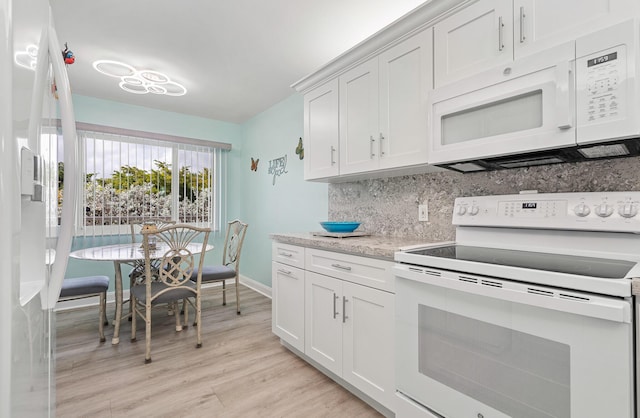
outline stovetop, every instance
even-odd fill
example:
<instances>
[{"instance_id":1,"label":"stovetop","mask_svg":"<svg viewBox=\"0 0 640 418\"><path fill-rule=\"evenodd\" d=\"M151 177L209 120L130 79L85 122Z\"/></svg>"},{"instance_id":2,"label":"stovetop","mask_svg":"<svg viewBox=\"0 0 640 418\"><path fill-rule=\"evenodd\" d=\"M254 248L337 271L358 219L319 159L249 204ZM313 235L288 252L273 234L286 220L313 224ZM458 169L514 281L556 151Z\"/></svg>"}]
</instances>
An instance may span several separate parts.
<instances>
[{"instance_id":1,"label":"stovetop","mask_svg":"<svg viewBox=\"0 0 640 418\"><path fill-rule=\"evenodd\" d=\"M624 192L600 192L503 195L499 196L476 196L456 198L451 222L456 228L456 242L429 245L419 249L406 249L395 254L395 260L409 268L441 269L462 274L483 276L600 294L626 297L631 295L631 278L640 277L640 191Z\"/></svg>"},{"instance_id":2,"label":"stovetop","mask_svg":"<svg viewBox=\"0 0 640 418\"><path fill-rule=\"evenodd\" d=\"M623 279L636 264L632 261L558 254L501 249L452 244L433 248L426 248L406 251L410 254L442 258L461 261L475 262L561 273L609 279Z\"/></svg>"}]
</instances>

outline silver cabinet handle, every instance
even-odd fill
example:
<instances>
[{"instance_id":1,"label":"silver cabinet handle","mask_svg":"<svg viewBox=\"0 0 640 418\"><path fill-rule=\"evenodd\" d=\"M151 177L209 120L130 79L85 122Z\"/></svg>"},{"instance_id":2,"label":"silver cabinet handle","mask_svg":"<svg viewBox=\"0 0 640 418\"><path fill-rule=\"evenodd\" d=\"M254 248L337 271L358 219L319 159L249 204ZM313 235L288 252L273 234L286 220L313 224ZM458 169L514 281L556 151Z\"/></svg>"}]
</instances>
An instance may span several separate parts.
<instances>
[{"instance_id":1,"label":"silver cabinet handle","mask_svg":"<svg viewBox=\"0 0 640 418\"><path fill-rule=\"evenodd\" d=\"M293 273L290 271L282 269L278 269L278 272L286 275L290 275Z\"/></svg>"},{"instance_id":2,"label":"silver cabinet handle","mask_svg":"<svg viewBox=\"0 0 640 418\"><path fill-rule=\"evenodd\" d=\"M502 16L499 16L498 21L498 37L499 47L499 51L501 51L504 49L503 36L503 31L504 25Z\"/></svg>"},{"instance_id":3,"label":"silver cabinet handle","mask_svg":"<svg viewBox=\"0 0 640 418\"><path fill-rule=\"evenodd\" d=\"M385 139L381 132L379 135L379 154L382 158L385 154L385 153L383 149L383 140Z\"/></svg>"},{"instance_id":4,"label":"silver cabinet handle","mask_svg":"<svg viewBox=\"0 0 640 418\"><path fill-rule=\"evenodd\" d=\"M526 15L525 14L524 10L524 6L521 6L520 9L520 43L524 43L524 42L526 38L524 32L524 23Z\"/></svg>"},{"instance_id":5,"label":"silver cabinet handle","mask_svg":"<svg viewBox=\"0 0 640 418\"><path fill-rule=\"evenodd\" d=\"M294 256L290 253L281 252L279 255L282 256L287 257L291 257Z\"/></svg>"},{"instance_id":6,"label":"silver cabinet handle","mask_svg":"<svg viewBox=\"0 0 640 418\"><path fill-rule=\"evenodd\" d=\"M373 151L374 145L375 140L372 135L370 137L370 159L373 159L375 156L374 149Z\"/></svg>"},{"instance_id":7,"label":"silver cabinet handle","mask_svg":"<svg viewBox=\"0 0 640 418\"><path fill-rule=\"evenodd\" d=\"M349 301L346 299L347 298L343 296L343 307L342 305L343 313L343 321L341 322L345 323L347 318L348 318L346 314L346 303Z\"/></svg>"},{"instance_id":8,"label":"silver cabinet handle","mask_svg":"<svg viewBox=\"0 0 640 418\"><path fill-rule=\"evenodd\" d=\"M351 267L349 266L343 266L339 264L331 264L332 267L340 269L347 271L351 271Z\"/></svg>"},{"instance_id":9,"label":"silver cabinet handle","mask_svg":"<svg viewBox=\"0 0 640 418\"><path fill-rule=\"evenodd\" d=\"M330 149L330 155L331 165L335 165L335 157L334 159L335 151L336 151L335 147L331 146Z\"/></svg>"},{"instance_id":10,"label":"silver cabinet handle","mask_svg":"<svg viewBox=\"0 0 640 418\"><path fill-rule=\"evenodd\" d=\"M335 319L339 313L337 312L336 307L336 302L339 297L339 296L334 293L333 294L333 318Z\"/></svg>"}]
</instances>

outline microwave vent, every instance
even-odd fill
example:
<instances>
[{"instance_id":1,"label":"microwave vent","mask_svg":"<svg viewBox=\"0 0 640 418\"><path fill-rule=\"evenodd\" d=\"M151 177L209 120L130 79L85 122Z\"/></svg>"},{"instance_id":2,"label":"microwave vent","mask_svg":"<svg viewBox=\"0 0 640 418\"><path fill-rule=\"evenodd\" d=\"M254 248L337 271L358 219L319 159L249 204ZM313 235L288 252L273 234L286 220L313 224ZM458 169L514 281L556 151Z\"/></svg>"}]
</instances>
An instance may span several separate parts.
<instances>
[{"instance_id":1,"label":"microwave vent","mask_svg":"<svg viewBox=\"0 0 640 418\"><path fill-rule=\"evenodd\" d=\"M627 147L622 143L618 143L616 144L604 145L578 149L578 151L586 158L592 159L595 158L618 157L631 155L631 153Z\"/></svg>"},{"instance_id":2,"label":"microwave vent","mask_svg":"<svg viewBox=\"0 0 640 418\"><path fill-rule=\"evenodd\" d=\"M453 164L448 167L450 168L463 173L482 171L487 171L487 168L478 164L471 162L466 162L468 163L463 163Z\"/></svg>"},{"instance_id":3,"label":"microwave vent","mask_svg":"<svg viewBox=\"0 0 640 418\"><path fill-rule=\"evenodd\" d=\"M525 160L518 160L511 162L502 162L498 164L504 168L515 168L535 166L542 165L552 164L564 162L562 159L555 157L547 157L549 158L544 158Z\"/></svg>"}]
</instances>

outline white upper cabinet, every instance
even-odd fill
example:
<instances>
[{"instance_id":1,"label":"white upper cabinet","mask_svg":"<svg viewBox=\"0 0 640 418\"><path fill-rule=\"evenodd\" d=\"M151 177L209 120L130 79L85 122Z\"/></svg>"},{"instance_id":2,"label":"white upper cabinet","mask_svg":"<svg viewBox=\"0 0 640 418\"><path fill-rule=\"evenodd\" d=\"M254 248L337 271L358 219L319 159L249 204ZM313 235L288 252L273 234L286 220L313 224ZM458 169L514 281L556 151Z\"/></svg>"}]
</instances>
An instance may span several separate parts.
<instances>
[{"instance_id":1,"label":"white upper cabinet","mask_svg":"<svg viewBox=\"0 0 640 418\"><path fill-rule=\"evenodd\" d=\"M379 92L380 168L391 168L426 163L428 148L427 131L427 97L433 86L432 30L428 29L410 38L398 45L382 53L379 58Z\"/></svg>"},{"instance_id":2,"label":"white upper cabinet","mask_svg":"<svg viewBox=\"0 0 640 418\"><path fill-rule=\"evenodd\" d=\"M437 23L434 27L434 54L435 88L467 77L482 71L558 45L638 14L640 7L638 0L480 0Z\"/></svg>"},{"instance_id":3,"label":"white upper cabinet","mask_svg":"<svg viewBox=\"0 0 640 418\"><path fill-rule=\"evenodd\" d=\"M432 88L432 33L430 29L419 33L345 73L340 76L340 174L350 174L382 169L395 168L427 163L427 112L426 103L428 91Z\"/></svg>"},{"instance_id":4,"label":"white upper cabinet","mask_svg":"<svg viewBox=\"0 0 640 418\"><path fill-rule=\"evenodd\" d=\"M319 179L337 176L339 172L338 154L339 150L338 80L334 79L312 90L304 95L304 135L305 141L304 176L305 180Z\"/></svg>"},{"instance_id":5,"label":"white upper cabinet","mask_svg":"<svg viewBox=\"0 0 640 418\"><path fill-rule=\"evenodd\" d=\"M434 25L434 50L435 88L500 64L512 61L513 52L512 0L480 0Z\"/></svg>"},{"instance_id":6,"label":"white upper cabinet","mask_svg":"<svg viewBox=\"0 0 640 418\"><path fill-rule=\"evenodd\" d=\"M374 58L341 75L339 79L340 105L340 174L346 174L367 171L377 168L379 155L378 131L378 59Z\"/></svg>"},{"instance_id":7,"label":"white upper cabinet","mask_svg":"<svg viewBox=\"0 0 640 418\"><path fill-rule=\"evenodd\" d=\"M637 15L639 1L633 0L514 0L514 55L516 59L548 48L563 42L571 40L632 16Z\"/></svg>"}]
</instances>

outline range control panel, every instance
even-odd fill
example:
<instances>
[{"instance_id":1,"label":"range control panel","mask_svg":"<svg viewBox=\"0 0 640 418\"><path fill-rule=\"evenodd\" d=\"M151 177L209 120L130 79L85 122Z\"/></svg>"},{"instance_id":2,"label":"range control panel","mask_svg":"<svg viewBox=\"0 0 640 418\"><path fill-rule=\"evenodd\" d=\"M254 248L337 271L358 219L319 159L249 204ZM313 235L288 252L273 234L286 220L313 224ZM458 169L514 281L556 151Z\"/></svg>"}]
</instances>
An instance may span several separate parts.
<instances>
[{"instance_id":1,"label":"range control panel","mask_svg":"<svg viewBox=\"0 0 640 418\"><path fill-rule=\"evenodd\" d=\"M481 196L456 198L452 224L463 226L484 226L552 229L569 229L640 233L640 192L586 192L584 193L557 193L547 194L529 193L514 195Z\"/></svg>"}]
</instances>

